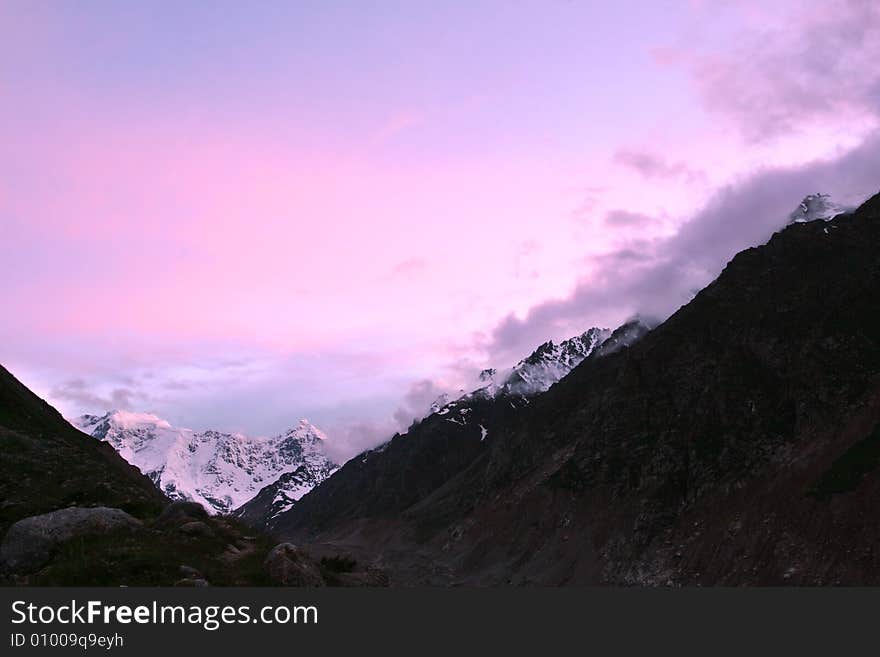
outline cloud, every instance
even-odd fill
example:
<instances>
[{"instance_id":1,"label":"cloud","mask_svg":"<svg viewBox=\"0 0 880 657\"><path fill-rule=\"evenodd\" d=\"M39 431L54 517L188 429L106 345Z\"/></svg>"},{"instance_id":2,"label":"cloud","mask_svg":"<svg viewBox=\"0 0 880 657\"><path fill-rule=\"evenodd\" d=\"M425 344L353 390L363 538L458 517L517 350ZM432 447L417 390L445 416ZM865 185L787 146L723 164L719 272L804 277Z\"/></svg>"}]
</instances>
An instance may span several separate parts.
<instances>
[{"instance_id":1,"label":"cloud","mask_svg":"<svg viewBox=\"0 0 880 657\"><path fill-rule=\"evenodd\" d=\"M717 191L707 204L672 236L654 241L633 240L587 260L589 272L568 296L536 305L522 318L511 313L496 326L486 346L495 365L508 362L548 338L565 337L594 325L612 325L635 313L665 318L716 276L727 261L739 250L765 241L782 226L788 214L806 194L819 191L832 193L840 203L855 203L876 192L880 183L880 135L875 125L880 116L880 5L870 0L838 0L830 5L809 8L798 2L791 15L774 27L771 21L737 35L734 49L706 50L683 49L663 56L666 64L682 64L688 69L707 108L732 119L743 135L752 142L766 141L817 126L836 132L850 130L859 145L830 159L792 166L762 169ZM646 150L620 149L613 161L650 179L691 182L704 177L703 172ZM648 225L650 217L621 208L606 213L604 224L609 227L639 228ZM762 11L767 5L745 1L744 6Z\"/></svg>"},{"instance_id":2,"label":"cloud","mask_svg":"<svg viewBox=\"0 0 880 657\"><path fill-rule=\"evenodd\" d=\"M172 390L179 391L188 390L191 388L191 384L185 381L169 380L162 383L162 387L168 390ZM149 377L145 374L145 378Z\"/></svg>"},{"instance_id":3,"label":"cloud","mask_svg":"<svg viewBox=\"0 0 880 657\"><path fill-rule=\"evenodd\" d=\"M401 404L394 413L393 417L398 429L405 431L414 421L427 415L431 405L441 394L449 392L447 388L429 379L423 379L412 384L402 400Z\"/></svg>"},{"instance_id":4,"label":"cloud","mask_svg":"<svg viewBox=\"0 0 880 657\"><path fill-rule=\"evenodd\" d=\"M709 109L732 118L748 140L757 142L796 132L804 127L829 122L839 125L842 119L875 121L880 109L880 5L874 0L837 0L833 2L810 5L799 2L778 26L743 32L736 40L737 46L730 52L705 51L681 56L694 76L698 90Z\"/></svg>"},{"instance_id":5,"label":"cloud","mask_svg":"<svg viewBox=\"0 0 880 657\"><path fill-rule=\"evenodd\" d=\"M654 219L644 214L632 212L625 210L612 210L605 215L604 223L609 226L616 227L630 227L647 225L654 222Z\"/></svg>"},{"instance_id":6,"label":"cloud","mask_svg":"<svg viewBox=\"0 0 880 657\"><path fill-rule=\"evenodd\" d=\"M50 398L71 402L80 407L96 412L117 409L130 410L134 409L133 398L138 394L131 389L119 387L111 390L109 394L103 395L96 392L93 386L82 379L76 378L62 383L52 388L50 392Z\"/></svg>"},{"instance_id":7,"label":"cloud","mask_svg":"<svg viewBox=\"0 0 880 657\"><path fill-rule=\"evenodd\" d=\"M719 274L724 265L740 250L767 241L773 232L782 228L788 215L805 195L819 191L831 193L840 203L854 204L877 192L880 187L880 135L880 131L872 134L857 147L836 158L790 167L765 169L717 191L707 204L670 237L649 241L633 241L621 248L590 259L593 266L590 274L564 299L547 301L532 308L525 317L507 316L493 331L487 349L495 364L508 362L549 337L562 337L580 332L591 326L618 324L635 313L665 318L690 299L695 289L701 289Z\"/></svg>"},{"instance_id":8,"label":"cloud","mask_svg":"<svg viewBox=\"0 0 880 657\"><path fill-rule=\"evenodd\" d=\"M391 438L396 431L392 422L362 421L332 423L325 428L329 439L324 445L327 455L337 463L343 463L354 456L366 450L385 442Z\"/></svg>"},{"instance_id":9,"label":"cloud","mask_svg":"<svg viewBox=\"0 0 880 657\"><path fill-rule=\"evenodd\" d=\"M330 453L338 462L342 462L365 450L373 448L389 440L396 433L405 433L414 422L423 418L429 414L432 403L446 393L451 399L477 386L478 378L482 365L463 358L445 365L443 378L437 379L422 378L411 383L393 413L388 418L366 421L362 419L334 422L324 427L330 439L327 446Z\"/></svg>"},{"instance_id":10,"label":"cloud","mask_svg":"<svg viewBox=\"0 0 880 657\"><path fill-rule=\"evenodd\" d=\"M324 427L330 439L325 446L329 455L338 463L342 463L367 449L371 449L389 440L397 433L405 433L414 422L428 415L430 406L441 394L451 392L450 388L430 379L422 379L411 384L393 414L386 419L368 420L363 419L333 422Z\"/></svg>"},{"instance_id":11,"label":"cloud","mask_svg":"<svg viewBox=\"0 0 880 657\"><path fill-rule=\"evenodd\" d=\"M642 150L622 149L616 152L613 159L615 163L622 165L635 171L645 178L654 179L669 179L682 178L689 182L696 181L705 177L703 172L693 169L683 162L670 162L661 156Z\"/></svg>"}]
</instances>

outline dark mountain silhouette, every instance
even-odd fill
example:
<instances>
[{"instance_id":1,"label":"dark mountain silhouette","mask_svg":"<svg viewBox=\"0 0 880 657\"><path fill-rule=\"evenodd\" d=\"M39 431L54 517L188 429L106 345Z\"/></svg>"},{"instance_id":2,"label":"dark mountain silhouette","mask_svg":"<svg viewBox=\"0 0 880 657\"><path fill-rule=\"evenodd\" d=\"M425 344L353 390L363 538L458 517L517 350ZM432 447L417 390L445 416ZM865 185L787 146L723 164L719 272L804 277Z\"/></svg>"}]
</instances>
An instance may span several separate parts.
<instances>
[{"instance_id":1,"label":"dark mountain silhouette","mask_svg":"<svg viewBox=\"0 0 880 657\"><path fill-rule=\"evenodd\" d=\"M390 568L393 583L564 584L880 584L880 529L876 508L880 479L880 195L849 215L788 226L764 245L737 254L719 277L674 315L630 346L596 351L557 384L528 403L511 405L501 398L474 405L469 423L457 424L434 414L385 445L355 458L275 520L274 528L286 538L312 545L313 550L344 551Z\"/></svg>"},{"instance_id":2,"label":"dark mountain silhouette","mask_svg":"<svg viewBox=\"0 0 880 657\"><path fill-rule=\"evenodd\" d=\"M272 483L264 487L252 498L231 513L249 525L265 530L270 530L275 517L293 506L301 493L312 488L325 478L336 466L325 458L316 463L307 461L291 472L284 473Z\"/></svg>"},{"instance_id":3,"label":"dark mountain silhouette","mask_svg":"<svg viewBox=\"0 0 880 657\"><path fill-rule=\"evenodd\" d=\"M263 563L274 544L272 540L229 518L209 517L201 506L188 502L171 503L148 478L130 465L108 444L76 430L57 411L25 387L5 369L0 366L0 584L29 585L150 585L261 584L278 583Z\"/></svg>"},{"instance_id":4,"label":"dark mountain silhouette","mask_svg":"<svg viewBox=\"0 0 880 657\"><path fill-rule=\"evenodd\" d=\"M72 505L116 507L135 514L157 514L168 502L147 477L123 460L110 445L98 441L75 429L55 409L31 392L0 365L0 501L0 537L15 520Z\"/></svg>"}]
</instances>

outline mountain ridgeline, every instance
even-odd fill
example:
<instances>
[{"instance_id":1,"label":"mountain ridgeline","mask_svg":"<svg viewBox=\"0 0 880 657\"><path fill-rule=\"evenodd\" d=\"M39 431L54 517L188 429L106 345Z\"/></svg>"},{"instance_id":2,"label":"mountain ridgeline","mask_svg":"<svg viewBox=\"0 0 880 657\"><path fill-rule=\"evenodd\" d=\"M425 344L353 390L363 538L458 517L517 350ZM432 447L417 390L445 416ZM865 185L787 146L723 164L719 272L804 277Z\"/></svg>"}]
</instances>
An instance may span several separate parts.
<instances>
[{"instance_id":1,"label":"mountain ridgeline","mask_svg":"<svg viewBox=\"0 0 880 657\"><path fill-rule=\"evenodd\" d=\"M120 455L146 475L171 499L196 501L212 513L230 513L270 486L274 491L271 510L276 513L288 509L297 499L332 473L337 467L324 451L325 435L305 419L291 429L274 437L264 438L211 430L201 432L175 427L155 415L116 410L100 416L84 415L73 421L74 425L96 438L113 446Z\"/></svg>"},{"instance_id":2,"label":"mountain ridgeline","mask_svg":"<svg viewBox=\"0 0 880 657\"><path fill-rule=\"evenodd\" d=\"M148 479L116 453L110 445L95 441L74 428L53 408L29 390L0 365L0 536L18 519L74 504L116 507L135 514L158 514L168 501Z\"/></svg>"},{"instance_id":3,"label":"mountain ridgeline","mask_svg":"<svg viewBox=\"0 0 880 657\"><path fill-rule=\"evenodd\" d=\"M435 402L432 414L416 423L403 435L396 435L388 442L353 458L344 465L337 475L327 480L317 499L329 498L334 500L325 506L313 506L316 498L305 496L302 501L308 500L310 523L318 527L330 515L354 519L402 513L460 473L489 448L496 431L516 416L516 411L525 407L592 354L610 353L632 342L648 332L649 328L639 320L632 320L614 331L595 328L558 344L548 341L503 374L489 369L481 377L486 385L449 402L445 397ZM266 525L284 535L291 516L287 513L274 515Z\"/></svg>"},{"instance_id":4,"label":"mountain ridgeline","mask_svg":"<svg viewBox=\"0 0 880 657\"><path fill-rule=\"evenodd\" d=\"M875 521L880 475L880 200L878 195L853 212L791 224L762 246L738 253L714 282L657 328L622 327L547 391L532 397L474 394L447 405L381 447L354 458L273 522L276 533L321 551L347 551L389 569L397 584L616 584L621 585L880 584L880 525Z\"/></svg>"},{"instance_id":5,"label":"mountain ridgeline","mask_svg":"<svg viewBox=\"0 0 880 657\"><path fill-rule=\"evenodd\" d=\"M880 581L880 527L875 519L880 476L880 195L850 212L820 194L809 197L767 244L738 253L715 281L658 327L635 319L612 331L594 328L561 343L547 342L507 371L484 370L481 387L454 400L442 398L405 433L337 468L324 451L324 435L305 421L272 439L178 429L152 415L119 411L77 419L81 432L0 366L0 583L27 585L286 585L307 586L612 584L617 585L877 585Z\"/></svg>"},{"instance_id":6,"label":"mountain ridgeline","mask_svg":"<svg viewBox=\"0 0 880 657\"><path fill-rule=\"evenodd\" d=\"M219 483L227 473L241 474L231 467L238 457L251 456L252 439L235 440L236 448L212 435L175 430L156 418L135 417L119 413L87 419L87 424L101 436L90 436L80 431L0 366L0 585L105 586L175 586L198 587L211 585L380 586L387 583L382 572L359 569L344 560L318 564L309 555L228 515L210 515L201 504L181 497L172 502L157 486L163 478L143 474L114 449L114 445L133 459L163 459L181 449L205 452L191 465L209 465L204 471L193 467L176 470L175 474L217 474L221 479L202 476L196 482ZM317 448L321 438L303 424L268 443L278 452L263 467L295 468L282 493L295 502L316 465L318 475L324 475L323 456ZM260 474L244 459L241 469ZM237 458L220 459L211 466L210 461L219 455ZM233 477L232 484L248 482L241 477Z\"/></svg>"}]
</instances>

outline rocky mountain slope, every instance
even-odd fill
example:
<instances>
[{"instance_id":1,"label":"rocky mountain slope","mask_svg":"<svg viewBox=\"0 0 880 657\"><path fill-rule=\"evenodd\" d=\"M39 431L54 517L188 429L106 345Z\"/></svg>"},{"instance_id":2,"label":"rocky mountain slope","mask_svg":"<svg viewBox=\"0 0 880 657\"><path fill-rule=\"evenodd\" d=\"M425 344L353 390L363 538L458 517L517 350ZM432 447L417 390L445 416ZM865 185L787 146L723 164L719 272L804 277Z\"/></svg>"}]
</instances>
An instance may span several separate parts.
<instances>
[{"instance_id":1,"label":"rocky mountain slope","mask_svg":"<svg viewBox=\"0 0 880 657\"><path fill-rule=\"evenodd\" d=\"M319 563L307 553L253 529L228 516L210 516L200 504L187 501L170 502L150 480L122 458L108 442L96 440L72 427L60 414L0 367L0 585L103 586L206 586L210 585L381 586L387 583L384 573L374 568L364 568L352 560L334 554Z\"/></svg>"},{"instance_id":2,"label":"rocky mountain slope","mask_svg":"<svg viewBox=\"0 0 880 657\"><path fill-rule=\"evenodd\" d=\"M508 371L501 374L501 383L495 383L499 376L495 370L484 370L482 377L490 383L476 392L478 395L481 391L493 396L503 395L512 396L518 395L529 396L543 392L566 375L586 358L611 335L611 330L595 328L557 344L551 340L541 345L530 355L515 365Z\"/></svg>"},{"instance_id":3,"label":"rocky mountain slope","mask_svg":"<svg viewBox=\"0 0 880 657\"><path fill-rule=\"evenodd\" d=\"M135 514L157 514L168 501L148 479L127 463L108 445L95 441L73 427L54 409L24 386L0 365L0 536L15 520L70 505L102 505L120 508Z\"/></svg>"},{"instance_id":4,"label":"rocky mountain slope","mask_svg":"<svg viewBox=\"0 0 880 657\"><path fill-rule=\"evenodd\" d=\"M836 202L830 195L821 193L807 195L799 205L789 216L789 223L804 223L819 220L823 220L828 221L839 215L852 211L853 208L848 208Z\"/></svg>"},{"instance_id":5,"label":"rocky mountain slope","mask_svg":"<svg viewBox=\"0 0 880 657\"><path fill-rule=\"evenodd\" d=\"M200 432L174 427L156 415L116 410L101 416L85 415L73 420L74 425L98 439L109 443L126 460L150 478L169 498L196 501L211 512L227 513L247 502L268 485L275 485L275 496L285 503L275 507L275 512L288 509L293 502L332 473L337 467L325 454L323 446L326 436L306 420L284 433L270 438L256 438L237 433L210 431ZM294 477L278 478L293 473Z\"/></svg>"},{"instance_id":6,"label":"rocky mountain slope","mask_svg":"<svg viewBox=\"0 0 880 657\"><path fill-rule=\"evenodd\" d=\"M413 424L406 434L394 436L389 442L355 457L344 466L348 477L363 483L371 491L359 503L367 506L387 504L387 500L403 495L403 499L410 499L401 489L409 486L409 478L404 474L376 471L389 461L372 458L390 449L393 453L411 436L437 436L436 442L430 438L418 441L418 455L414 452L409 458L436 464L436 471L431 473L419 472L424 478L416 488L421 491L430 490L456 472L466 467L485 447L482 443L490 436L496 423L512 409L527 405L531 399L545 391L606 342L612 344L633 342L649 329L638 321L633 321L616 331L594 328L558 344L549 341L541 345L531 354L506 371L486 370L481 374L483 386L452 401L444 394L433 405L429 416ZM290 507L291 500L273 483L237 511L236 515L255 527L275 529L279 520ZM296 479L295 473L285 475L285 481Z\"/></svg>"},{"instance_id":7,"label":"rocky mountain slope","mask_svg":"<svg viewBox=\"0 0 880 657\"><path fill-rule=\"evenodd\" d=\"M336 470L336 466L325 465L317 470L307 464L303 464L293 471L284 473L275 481L261 489L259 493L234 510L232 514L250 525L262 529L271 530L277 517L288 510L304 495L329 476Z\"/></svg>"},{"instance_id":8,"label":"rocky mountain slope","mask_svg":"<svg viewBox=\"0 0 880 657\"><path fill-rule=\"evenodd\" d=\"M338 518L351 519L407 513L408 508L440 489L490 451L496 439L496 433L519 416L518 411L529 406L565 372L567 365L575 366L590 357L599 358L599 353L610 353L636 341L651 329L639 320L633 320L612 331L594 328L559 345L544 343L500 378L504 382L498 385L492 380L497 373L487 371L486 385L453 401L437 405L433 413L381 446L363 453L348 461L333 478L325 482L316 496L305 496L301 501L309 510L309 526L319 527ZM271 527L282 534L288 533L291 521L298 522L299 516L283 513L272 519Z\"/></svg>"},{"instance_id":9,"label":"rocky mountain slope","mask_svg":"<svg viewBox=\"0 0 880 657\"><path fill-rule=\"evenodd\" d=\"M880 584L879 532L875 509L880 480L880 195L852 213L789 225L765 245L736 254L719 277L673 316L631 345L597 350L548 391L519 406L476 399L465 424L436 413L386 445L353 460L276 520L275 529L293 540L334 549L344 548L391 568L395 583L564 584Z\"/></svg>"},{"instance_id":10,"label":"rocky mountain slope","mask_svg":"<svg viewBox=\"0 0 880 657\"><path fill-rule=\"evenodd\" d=\"M271 547L269 539L228 521L210 521L202 508L169 511L169 500L138 469L124 461L109 444L96 440L72 427L57 411L26 388L5 369L0 366L0 584L44 585L198 584L207 572L213 583L263 584L272 582L262 564ZM230 545L239 553L225 555Z\"/></svg>"}]
</instances>

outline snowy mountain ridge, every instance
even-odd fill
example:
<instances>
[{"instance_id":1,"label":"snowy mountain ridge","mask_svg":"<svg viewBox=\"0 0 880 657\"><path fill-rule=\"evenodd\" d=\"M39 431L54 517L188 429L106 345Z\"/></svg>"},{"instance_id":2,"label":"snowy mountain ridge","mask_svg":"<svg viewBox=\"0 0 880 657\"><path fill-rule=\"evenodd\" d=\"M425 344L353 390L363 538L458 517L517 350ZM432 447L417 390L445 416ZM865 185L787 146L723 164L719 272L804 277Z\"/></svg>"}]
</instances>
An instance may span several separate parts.
<instances>
[{"instance_id":1,"label":"snowy mountain ridge","mask_svg":"<svg viewBox=\"0 0 880 657\"><path fill-rule=\"evenodd\" d=\"M286 479L291 487L278 490L287 507L339 468L326 454L323 446L326 436L306 420L284 433L268 438L251 437L243 434L212 431L197 432L189 429L173 427L169 422L152 414L115 410L102 415L84 415L71 421L76 427L98 439L110 443L124 459L141 470L170 498L192 500L200 503L213 513L227 513L253 498L259 491L285 474L296 472L296 477Z\"/></svg>"},{"instance_id":2,"label":"snowy mountain ridge","mask_svg":"<svg viewBox=\"0 0 880 657\"><path fill-rule=\"evenodd\" d=\"M807 195L795 210L788 216L788 223L804 223L819 220L830 221L835 217L852 211L852 209L839 204L833 200L829 194L819 193Z\"/></svg>"},{"instance_id":3,"label":"snowy mountain ridge","mask_svg":"<svg viewBox=\"0 0 880 657\"><path fill-rule=\"evenodd\" d=\"M521 360L514 366L500 372L494 368L483 369L478 378L485 385L451 402L448 394L441 395L431 406L431 413L437 413L461 400L472 398L493 398L501 396L517 396L528 397L545 391L567 374L606 341L612 334L611 329L589 328L582 334L557 343L550 340L540 345L527 357Z\"/></svg>"},{"instance_id":4,"label":"snowy mountain ridge","mask_svg":"<svg viewBox=\"0 0 880 657\"><path fill-rule=\"evenodd\" d=\"M610 336L613 331L594 327L579 335L556 344L551 340L542 344L531 354L512 367L495 394L520 395L527 396L543 392L566 375L586 358ZM494 375L489 374L488 378L494 382ZM484 370L485 373L492 370Z\"/></svg>"},{"instance_id":5,"label":"snowy mountain ridge","mask_svg":"<svg viewBox=\"0 0 880 657\"><path fill-rule=\"evenodd\" d=\"M441 395L431 406L430 413L444 416L447 421L467 426L472 401L506 398L513 407L529 404L529 398L547 390L590 356L600 357L611 353L638 340L653 328L652 324L637 318L631 320L614 330L593 327L581 334L558 343L549 340L538 347L528 356L509 369L499 372L492 368L483 370L480 374L480 381L487 384L450 402L448 394ZM484 441L489 431L481 425L481 437Z\"/></svg>"}]
</instances>

